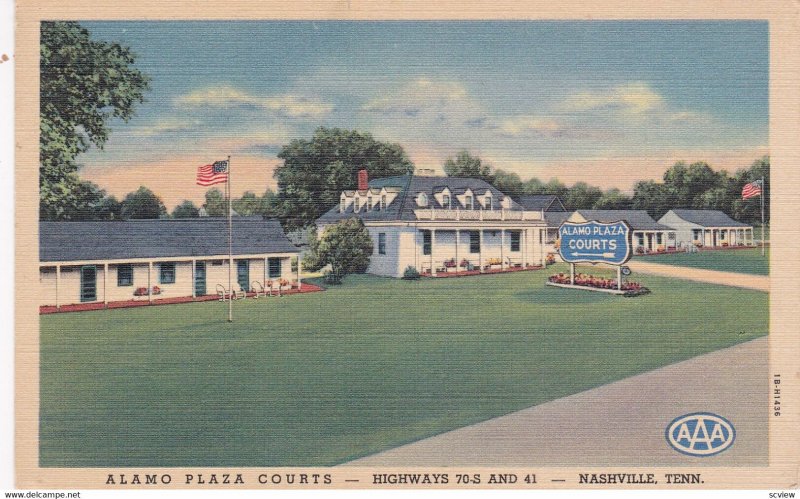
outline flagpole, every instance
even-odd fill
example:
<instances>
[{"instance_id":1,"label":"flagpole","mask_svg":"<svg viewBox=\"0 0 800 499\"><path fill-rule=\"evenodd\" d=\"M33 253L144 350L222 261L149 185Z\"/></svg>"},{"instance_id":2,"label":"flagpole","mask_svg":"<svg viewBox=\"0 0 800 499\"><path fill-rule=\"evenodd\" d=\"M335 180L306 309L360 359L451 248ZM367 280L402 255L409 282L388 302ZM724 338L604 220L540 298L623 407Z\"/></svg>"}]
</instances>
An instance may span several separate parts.
<instances>
[{"instance_id":1,"label":"flagpole","mask_svg":"<svg viewBox=\"0 0 800 499\"><path fill-rule=\"evenodd\" d=\"M232 287L232 269L233 265L232 248L232 211L231 168L230 156L229 154L227 164L227 172L228 178L227 177L228 200L228 227L229 259L229 293L230 291L229 300L229 311L228 322L233 322L232 303L234 295L234 291Z\"/></svg>"},{"instance_id":2,"label":"flagpole","mask_svg":"<svg viewBox=\"0 0 800 499\"><path fill-rule=\"evenodd\" d=\"M762 236L762 257L765 256L765 203L764 199L766 192L765 179L762 175L761 184L761 218L762 224L761 228Z\"/></svg>"}]
</instances>

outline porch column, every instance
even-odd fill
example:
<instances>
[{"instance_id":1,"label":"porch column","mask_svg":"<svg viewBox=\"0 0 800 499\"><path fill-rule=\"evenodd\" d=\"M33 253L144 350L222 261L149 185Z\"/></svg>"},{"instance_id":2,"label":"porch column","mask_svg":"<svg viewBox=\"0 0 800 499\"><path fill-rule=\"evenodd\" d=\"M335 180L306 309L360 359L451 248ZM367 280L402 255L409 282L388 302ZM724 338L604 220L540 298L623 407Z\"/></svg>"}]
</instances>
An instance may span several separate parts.
<instances>
[{"instance_id":1,"label":"porch column","mask_svg":"<svg viewBox=\"0 0 800 499\"><path fill-rule=\"evenodd\" d=\"M61 267L60 265L56 265L56 286L55 290L56 298L56 307L57 311L60 307L59 294L60 281L61 275Z\"/></svg>"},{"instance_id":2,"label":"porch column","mask_svg":"<svg viewBox=\"0 0 800 499\"><path fill-rule=\"evenodd\" d=\"M540 253L540 262L543 269L546 265L546 253L545 249L546 229L545 227L544 232L540 227L539 231Z\"/></svg>"},{"instance_id":3,"label":"porch column","mask_svg":"<svg viewBox=\"0 0 800 499\"><path fill-rule=\"evenodd\" d=\"M298 291L300 290L301 284L301 266L302 262L300 253L298 253L297 256L297 281Z\"/></svg>"},{"instance_id":4,"label":"porch column","mask_svg":"<svg viewBox=\"0 0 800 499\"><path fill-rule=\"evenodd\" d=\"M193 259L191 263L192 263L191 283L192 293L192 299L194 300L196 297L196 259Z\"/></svg>"},{"instance_id":5,"label":"porch column","mask_svg":"<svg viewBox=\"0 0 800 499\"><path fill-rule=\"evenodd\" d=\"M266 287L267 278L268 258L266 257L264 258L263 273L263 280L262 284Z\"/></svg>"},{"instance_id":6,"label":"porch column","mask_svg":"<svg viewBox=\"0 0 800 499\"><path fill-rule=\"evenodd\" d=\"M527 246L528 246L528 229L523 229L521 233L522 243L522 262L523 268L527 268L528 266Z\"/></svg>"},{"instance_id":7,"label":"porch column","mask_svg":"<svg viewBox=\"0 0 800 499\"><path fill-rule=\"evenodd\" d=\"M483 261L483 255L482 257L484 243L483 242L483 230L481 227L478 232L479 232L479 268L480 272L483 272L483 266L484 268Z\"/></svg>"},{"instance_id":8,"label":"porch column","mask_svg":"<svg viewBox=\"0 0 800 499\"><path fill-rule=\"evenodd\" d=\"M109 267L108 263L104 263L104 267L103 290L103 299L104 307L108 308L107 307L108 305L107 292L107 278Z\"/></svg>"},{"instance_id":9,"label":"porch column","mask_svg":"<svg viewBox=\"0 0 800 499\"><path fill-rule=\"evenodd\" d=\"M501 235L500 254L501 266L501 270L505 269L504 248L505 233L505 229L501 229Z\"/></svg>"},{"instance_id":10,"label":"porch column","mask_svg":"<svg viewBox=\"0 0 800 499\"><path fill-rule=\"evenodd\" d=\"M456 228L455 233L455 269L457 273L459 271L460 263L458 252L459 248L460 240L460 230Z\"/></svg>"},{"instance_id":11,"label":"porch column","mask_svg":"<svg viewBox=\"0 0 800 499\"><path fill-rule=\"evenodd\" d=\"M431 275L436 277L436 269L434 265L434 261L433 254L434 256L435 234L435 229L430 229L430 255Z\"/></svg>"},{"instance_id":12,"label":"porch column","mask_svg":"<svg viewBox=\"0 0 800 499\"><path fill-rule=\"evenodd\" d=\"M153 300L152 297L152 278L153 262L149 260L148 265L148 300L151 304Z\"/></svg>"}]
</instances>

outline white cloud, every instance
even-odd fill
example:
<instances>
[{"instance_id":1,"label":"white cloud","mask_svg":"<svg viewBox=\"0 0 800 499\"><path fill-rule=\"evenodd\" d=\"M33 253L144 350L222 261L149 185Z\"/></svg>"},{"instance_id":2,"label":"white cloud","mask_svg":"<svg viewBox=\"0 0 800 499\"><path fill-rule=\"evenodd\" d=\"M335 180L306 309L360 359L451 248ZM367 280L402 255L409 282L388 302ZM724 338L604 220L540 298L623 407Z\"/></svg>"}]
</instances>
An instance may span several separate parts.
<instances>
[{"instance_id":1,"label":"white cloud","mask_svg":"<svg viewBox=\"0 0 800 499\"><path fill-rule=\"evenodd\" d=\"M568 111L616 110L624 113L641 115L664 107L664 99L645 83L630 83L599 91L586 91L576 93L566 98L563 103L563 108Z\"/></svg>"},{"instance_id":2,"label":"white cloud","mask_svg":"<svg viewBox=\"0 0 800 499\"><path fill-rule=\"evenodd\" d=\"M255 107L293 118L317 118L327 116L333 109L333 105L314 98L291 94L263 97L250 94L230 86L218 86L194 91L175 99L174 104L178 106L222 108L241 106Z\"/></svg>"},{"instance_id":3,"label":"white cloud","mask_svg":"<svg viewBox=\"0 0 800 499\"><path fill-rule=\"evenodd\" d=\"M539 117L531 115L519 115L504 119L500 125L500 130L505 134L513 137L526 135L557 136L566 132L566 128L564 124L556 119Z\"/></svg>"},{"instance_id":4,"label":"white cloud","mask_svg":"<svg viewBox=\"0 0 800 499\"><path fill-rule=\"evenodd\" d=\"M438 81L425 78L420 78L382 96L366 102L360 109L364 112L381 116L411 120L419 124L428 123L470 124L479 123L486 118L486 114L482 107L470 97L466 89L462 84L452 81Z\"/></svg>"},{"instance_id":5,"label":"white cloud","mask_svg":"<svg viewBox=\"0 0 800 499\"><path fill-rule=\"evenodd\" d=\"M624 120L651 121L663 124L709 124L712 120L710 114L706 112L683 109L677 109L647 83L643 82L633 82L595 91L585 91L574 93L563 100L558 109L562 112L584 116L591 116L599 113L609 115Z\"/></svg>"}]
</instances>

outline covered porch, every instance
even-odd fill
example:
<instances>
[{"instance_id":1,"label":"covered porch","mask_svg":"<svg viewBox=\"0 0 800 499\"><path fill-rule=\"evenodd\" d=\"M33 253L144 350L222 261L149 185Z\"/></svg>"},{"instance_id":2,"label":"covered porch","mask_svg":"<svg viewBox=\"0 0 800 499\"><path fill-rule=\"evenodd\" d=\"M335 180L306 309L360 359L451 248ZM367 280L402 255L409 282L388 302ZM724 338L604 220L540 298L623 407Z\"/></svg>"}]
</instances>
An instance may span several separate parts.
<instances>
[{"instance_id":1,"label":"covered porch","mask_svg":"<svg viewBox=\"0 0 800 499\"><path fill-rule=\"evenodd\" d=\"M709 248L719 248L733 246L753 246L755 245L752 227L742 228L735 227L731 228L704 228L701 242L702 246Z\"/></svg>"},{"instance_id":2,"label":"covered porch","mask_svg":"<svg viewBox=\"0 0 800 499\"><path fill-rule=\"evenodd\" d=\"M228 268L232 262L232 289L246 296L255 290L263 293L268 284L270 289L301 289L300 264L292 269L292 258L297 258L296 254L270 254L266 255L236 255L231 260L227 255L196 257L145 258L120 260L44 262L40 264L39 281L40 308L45 311L75 308L79 309L112 308L133 304L178 303L185 301L199 301L219 296L218 288L222 287L226 296L231 296Z\"/></svg>"},{"instance_id":3,"label":"covered porch","mask_svg":"<svg viewBox=\"0 0 800 499\"><path fill-rule=\"evenodd\" d=\"M416 267L422 276L453 276L535 269L545 266L545 251L546 227L511 226L507 227L441 227L418 229L416 233Z\"/></svg>"},{"instance_id":4,"label":"covered porch","mask_svg":"<svg viewBox=\"0 0 800 499\"><path fill-rule=\"evenodd\" d=\"M633 251L638 254L646 254L671 251L675 250L677 245L676 238L676 231L672 230L633 230Z\"/></svg>"}]
</instances>

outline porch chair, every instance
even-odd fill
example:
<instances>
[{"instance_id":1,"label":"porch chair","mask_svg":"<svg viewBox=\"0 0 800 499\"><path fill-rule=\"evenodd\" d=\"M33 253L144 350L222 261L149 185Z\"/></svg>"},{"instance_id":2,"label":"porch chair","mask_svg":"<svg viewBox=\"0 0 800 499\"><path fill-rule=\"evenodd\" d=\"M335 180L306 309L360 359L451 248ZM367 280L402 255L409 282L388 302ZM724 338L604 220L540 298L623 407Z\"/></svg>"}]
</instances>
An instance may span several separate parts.
<instances>
[{"instance_id":1,"label":"porch chair","mask_svg":"<svg viewBox=\"0 0 800 499\"><path fill-rule=\"evenodd\" d=\"M253 281L251 284L251 292L254 293L254 298L256 299L260 296L266 296L266 293L263 285L258 281Z\"/></svg>"},{"instance_id":2,"label":"porch chair","mask_svg":"<svg viewBox=\"0 0 800 499\"><path fill-rule=\"evenodd\" d=\"M228 298L228 294L226 289L225 288L222 284L217 284L216 286L216 290L218 297L218 301L224 301Z\"/></svg>"},{"instance_id":3,"label":"porch chair","mask_svg":"<svg viewBox=\"0 0 800 499\"><path fill-rule=\"evenodd\" d=\"M234 300L241 299L245 299L247 295L246 290L239 285L238 286L238 291L234 289L233 298Z\"/></svg>"}]
</instances>

